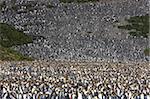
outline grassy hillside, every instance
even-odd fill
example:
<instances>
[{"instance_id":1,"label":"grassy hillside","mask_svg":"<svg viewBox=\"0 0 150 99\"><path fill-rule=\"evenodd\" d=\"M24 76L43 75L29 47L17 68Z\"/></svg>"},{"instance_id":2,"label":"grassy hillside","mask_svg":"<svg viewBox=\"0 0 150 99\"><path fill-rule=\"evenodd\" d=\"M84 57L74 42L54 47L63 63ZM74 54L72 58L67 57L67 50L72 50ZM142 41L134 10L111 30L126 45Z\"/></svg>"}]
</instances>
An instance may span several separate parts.
<instances>
[{"instance_id":1,"label":"grassy hillside","mask_svg":"<svg viewBox=\"0 0 150 99\"><path fill-rule=\"evenodd\" d=\"M32 37L25 34L23 32L16 29L12 26L4 23L0 23L0 60L6 60L10 61L11 60L15 61L20 60L32 60L32 59L19 53L18 52L13 50L11 47L14 46L25 44L32 43L33 39L32 41Z\"/></svg>"},{"instance_id":2,"label":"grassy hillside","mask_svg":"<svg viewBox=\"0 0 150 99\"><path fill-rule=\"evenodd\" d=\"M21 54L16 51L12 50L14 49L8 48L7 48L0 46L0 60L5 61L22 61L23 60L32 61L33 59L27 56Z\"/></svg>"},{"instance_id":3,"label":"grassy hillside","mask_svg":"<svg viewBox=\"0 0 150 99\"><path fill-rule=\"evenodd\" d=\"M142 36L146 38L148 38L149 34L149 15L147 14L148 15L141 16L137 16L129 17L131 18L124 20L127 21L128 24L120 26L118 26L119 29L123 29L128 30L130 35L139 37Z\"/></svg>"},{"instance_id":4,"label":"grassy hillside","mask_svg":"<svg viewBox=\"0 0 150 99\"><path fill-rule=\"evenodd\" d=\"M4 23L0 23L0 45L4 47L9 47L17 45L27 44L28 43L32 43L32 37L29 36L24 34L23 32L16 29L12 26Z\"/></svg>"},{"instance_id":5,"label":"grassy hillside","mask_svg":"<svg viewBox=\"0 0 150 99\"><path fill-rule=\"evenodd\" d=\"M128 23L126 25L118 26L119 29L123 29L128 30L130 35L132 36L141 37L141 36L145 38L148 38L150 34L149 33L149 18L150 18L148 14L147 14L143 16L137 16L129 17L131 18L124 20ZM150 48L145 48L145 50L143 51L146 56L150 56Z\"/></svg>"}]
</instances>

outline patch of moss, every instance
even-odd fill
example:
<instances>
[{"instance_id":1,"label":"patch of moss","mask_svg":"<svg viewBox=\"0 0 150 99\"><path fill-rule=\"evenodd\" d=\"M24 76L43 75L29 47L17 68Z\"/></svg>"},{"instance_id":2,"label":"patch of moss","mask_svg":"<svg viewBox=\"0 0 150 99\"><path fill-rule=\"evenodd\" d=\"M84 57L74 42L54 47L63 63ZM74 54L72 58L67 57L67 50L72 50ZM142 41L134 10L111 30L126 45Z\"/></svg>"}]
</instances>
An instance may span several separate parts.
<instances>
[{"instance_id":1,"label":"patch of moss","mask_svg":"<svg viewBox=\"0 0 150 99\"><path fill-rule=\"evenodd\" d=\"M143 16L137 16L129 17L131 18L124 20L127 21L128 24L126 25L118 26L119 29L124 29L128 30L130 35L139 37L142 36L146 38L148 38L149 34L149 15L147 14Z\"/></svg>"},{"instance_id":2,"label":"patch of moss","mask_svg":"<svg viewBox=\"0 0 150 99\"><path fill-rule=\"evenodd\" d=\"M145 48L144 53L146 56L150 56L150 48Z\"/></svg>"}]
</instances>

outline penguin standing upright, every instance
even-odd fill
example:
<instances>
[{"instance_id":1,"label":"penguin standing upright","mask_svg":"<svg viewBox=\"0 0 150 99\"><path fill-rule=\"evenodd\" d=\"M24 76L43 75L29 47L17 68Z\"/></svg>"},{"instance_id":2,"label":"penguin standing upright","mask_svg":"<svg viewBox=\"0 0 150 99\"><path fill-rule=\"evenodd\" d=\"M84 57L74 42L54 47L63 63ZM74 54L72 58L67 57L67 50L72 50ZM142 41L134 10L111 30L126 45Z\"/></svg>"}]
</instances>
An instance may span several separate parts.
<instances>
[{"instance_id":1,"label":"penguin standing upright","mask_svg":"<svg viewBox=\"0 0 150 99\"><path fill-rule=\"evenodd\" d=\"M140 96L142 98L140 99L144 99L144 94L142 92Z\"/></svg>"},{"instance_id":2,"label":"penguin standing upright","mask_svg":"<svg viewBox=\"0 0 150 99\"><path fill-rule=\"evenodd\" d=\"M82 99L82 93L78 92L78 98L76 99Z\"/></svg>"},{"instance_id":3,"label":"penguin standing upright","mask_svg":"<svg viewBox=\"0 0 150 99\"><path fill-rule=\"evenodd\" d=\"M150 94L147 94L147 99L150 99Z\"/></svg>"},{"instance_id":4,"label":"penguin standing upright","mask_svg":"<svg viewBox=\"0 0 150 99\"><path fill-rule=\"evenodd\" d=\"M98 96L99 99L103 99L103 97L102 93L99 93Z\"/></svg>"},{"instance_id":5,"label":"penguin standing upright","mask_svg":"<svg viewBox=\"0 0 150 99\"><path fill-rule=\"evenodd\" d=\"M2 92L3 88L1 84L0 89L0 99L2 99L2 98L3 90Z\"/></svg>"},{"instance_id":6,"label":"penguin standing upright","mask_svg":"<svg viewBox=\"0 0 150 99\"><path fill-rule=\"evenodd\" d=\"M6 92L3 98L1 99L12 99L9 93L10 92Z\"/></svg>"}]
</instances>

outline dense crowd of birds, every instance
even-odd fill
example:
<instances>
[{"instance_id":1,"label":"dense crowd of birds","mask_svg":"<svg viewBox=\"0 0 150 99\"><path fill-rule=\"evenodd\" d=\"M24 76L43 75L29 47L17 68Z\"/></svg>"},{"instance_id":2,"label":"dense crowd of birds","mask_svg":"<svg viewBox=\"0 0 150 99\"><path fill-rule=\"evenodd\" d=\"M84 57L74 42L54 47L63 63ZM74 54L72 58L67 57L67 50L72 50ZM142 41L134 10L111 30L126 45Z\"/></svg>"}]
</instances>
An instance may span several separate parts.
<instances>
[{"instance_id":1,"label":"dense crowd of birds","mask_svg":"<svg viewBox=\"0 0 150 99\"><path fill-rule=\"evenodd\" d=\"M148 0L110 0L107 2L102 2L103 0L98 2L84 3L60 3L59 0L48 0L52 2L49 4L47 0L43 1L37 0L33 1L27 0L16 0L16 3L13 4L13 9L11 8L12 4L11 0L6 0L7 7L4 9L2 9L3 13L0 13L0 21L6 23L14 25L17 28L22 30L26 33L32 35L40 35L45 37L34 41L35 43L16 47L16 49L23 53L36 58L41 59L81 59L90 60L95 58L98 59L110 59L127 61L136 60L145 60L145 56L143 51L148 45L148 39L136 37L132 37L128 35L125 31L120 30L114 26L116 22L128 17L133 16L139 15L139 16L147 14L149 10L149 5ZM53 7L46 7L51 5ZM16 4L16 9L14 9L15 7Z\"/></svg>"},{"instance_id":2,"label":"dense crowd of birds","mask_svg":"<svg viewBox=\"0 0 150 99\"><path fill-rule=\"evenodd\" d=\"M32 57L43 59L48 59L46 60L36 60L32 62L0 62L0 99L150 99L150 70L149 63L145 61L145 56L143 51L148 45L148 39L141 37L131 37L125 32L114 27L115 23L131 16L144 15L148 13L149 9L148 0L115 0L111 0L108 2L78 3L69 3L71 4L60 3L59 0L51 0L52 7L48 8L47 0L43 1L37 0L33 1L27 0L17 0L12 9L11 0L6 0L7 5L0 13L0 22L11 24L28 34L33 35L40 35L44 37L37 39L31 44L28 44L16 47L14 48L17 50ZM75 60L74 62L62 61L50 61L49 59L71 60ZM77 60L86 60L87 62L77 62ZM94 62L88 62L93 59ZM123 62L117 62L121 60ZM132 61L138 61L136 62L130 62Z\"/></svg>"},{"instance_id":3,"label":"dense crowd of birds","mask_svg":"<svg viewBox=\"0 0 150 99\"><path fill-rule=\"evenodd\" d=\"M115 62L106 61L92 62L77 62L59 61L55 61L38 60L31 62L0 62L0 99L150 99L150 70L149 63L135 62L125 63L119 62L121 63Z\"/></svg>"}]
</instances>

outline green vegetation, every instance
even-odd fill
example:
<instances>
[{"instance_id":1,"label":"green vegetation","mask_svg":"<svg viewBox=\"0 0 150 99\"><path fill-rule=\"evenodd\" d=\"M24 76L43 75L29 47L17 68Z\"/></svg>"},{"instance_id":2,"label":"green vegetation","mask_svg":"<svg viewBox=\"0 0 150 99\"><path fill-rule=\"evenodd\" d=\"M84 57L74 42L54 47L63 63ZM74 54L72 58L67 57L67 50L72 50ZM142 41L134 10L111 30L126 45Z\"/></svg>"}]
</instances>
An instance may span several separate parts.
<instances>
[{"instance_id":1,"label":"green vegetation","mask_svg":"<svg viewBox=\"0 0 150 99\"><path fill-rule=\"evenodd\" d=\"M149 15L148 14L143 16L139 16L129 17L131 18L124 20L127 21L128 24L127 25L119 26L117 27L120 29L124 29L129 30L129 34L133 36L137 36L138 37L142 36L146 38L148 38L149 34Z\"/></svg>"},{"instance_id":2,"label":"green vegetation","mask_svg":"<svg viewBox=\"0 0 150 99\"><path fill-rule=\"evenodd\" d=\"M95 2L100 1L98 0L60 0L60 2L65 3L73 3L71 2L80 3L93 2Z\"/></svg>"},{"instance_id":3,"label":"green vegetation","mask_svg":"<svg viewBox=\"0 0 150 99\"><path fill-rule=\"evenodd\" d=\"M20 45L24 44L31 43L33 42L32 37L25 34L23 32L16 29L12 26L4 23L0 23L0 60L9 60L7 61L14 60L14 61L21 60L32 60L32 59L17 52L12 49L11 47L14 46Z\"/></svg>"},{"instance_id":4,"label":"green vegetation","mask_svg":"<svg viewBox=\"0 0 150 99\"><path fill-rule=\"evenodd\" d=\"M145 48L144 53L146 56L150 56L150 48Z\"/></svg>"},{"instance_id":5,"label":"green vegetation","mask_svg":"<svg viewBox=\"0 0 150 99\"><path fill-rule=\"evenodd\" d=\"M136 16L130 17L130 18L125 20L127 23L127 25L118 26L119 29L124 29L128 30L130 35L138 37L144 36L142 37L147 38L149 37L149 15L147 14L143 16ZM145 48L144 53L146 56L150 56L150 48Z\"/></svg>"},{"instance_id":6,"label":"green vegetation","mask_svg":"<svg viewBox=\"0 0 150 99\"><path fill-rule=\"evenodd\" d=\"M33 59L27 56L21 54L16 51L15 51L11 48L7 48L0 46L0 60L5 61L22 61L23 60L32 61Z\"/></svg>"},{"instance_id":7,"label":"green vegetation","mask_svg":"<svg viewBox=\"0 0 150 99\"><path fill-rule=\"evenodd\" d=\"M22 31L17 30L12 26L4 23L0 23L0 45L4 47L11 47L16 45L20 45L30 43L32 43L32 37L29 36L24 34Z\"/></svg>"}]
</instances>

